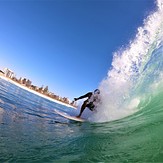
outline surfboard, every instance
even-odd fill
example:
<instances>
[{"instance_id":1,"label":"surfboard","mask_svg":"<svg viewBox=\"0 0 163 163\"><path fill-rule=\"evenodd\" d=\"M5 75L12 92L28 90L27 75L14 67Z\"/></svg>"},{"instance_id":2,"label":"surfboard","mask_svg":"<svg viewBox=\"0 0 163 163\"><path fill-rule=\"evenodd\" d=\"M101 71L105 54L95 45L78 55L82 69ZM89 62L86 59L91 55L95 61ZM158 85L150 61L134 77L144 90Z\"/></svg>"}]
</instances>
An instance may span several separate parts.
<instances>
[{"instance_id":1,"label":"surfboard","mask_svg":"<svg viewBox=\"0 0 163 163\"><path fill-rule=\"evenodd\" d=\"M87 120L82 118L78 118L74 116L73 116L61 111L55 109L54 111L61 116L63 116L63 117L68 119L71 120L81 122L83 122Z\"/></svg>"}]
</instances>

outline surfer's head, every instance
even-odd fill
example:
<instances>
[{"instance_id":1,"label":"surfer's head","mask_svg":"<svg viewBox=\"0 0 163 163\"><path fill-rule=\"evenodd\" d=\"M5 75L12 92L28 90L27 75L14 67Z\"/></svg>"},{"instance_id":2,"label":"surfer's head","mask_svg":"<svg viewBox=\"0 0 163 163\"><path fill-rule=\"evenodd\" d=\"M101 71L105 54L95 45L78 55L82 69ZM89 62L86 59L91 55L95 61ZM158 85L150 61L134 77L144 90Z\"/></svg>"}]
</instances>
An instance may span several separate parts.
<instances>
[{"instance_id":1,"label":"surfer's head","mask_svg":"<svg viewBox=\"0 0 163 163\"><path fill-rule=\"evenodd\" d=\"M94 94L100 94L100 90L99 89L95 89L94 92Z\"/></svg>"}]
</instances>

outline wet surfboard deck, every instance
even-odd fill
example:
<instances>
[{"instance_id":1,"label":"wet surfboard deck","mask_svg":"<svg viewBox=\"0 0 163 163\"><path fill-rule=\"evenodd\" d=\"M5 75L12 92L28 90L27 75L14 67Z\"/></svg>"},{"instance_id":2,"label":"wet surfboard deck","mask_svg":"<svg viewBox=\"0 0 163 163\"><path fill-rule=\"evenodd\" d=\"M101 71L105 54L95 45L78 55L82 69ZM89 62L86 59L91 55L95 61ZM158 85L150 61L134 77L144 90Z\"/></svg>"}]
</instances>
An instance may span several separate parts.
<instances>
[{"instance_id":1,"label":"wet surfboard deck","mask_svg":"<svg viewBox=\"0 0 163 163\"><path fill-rule=\"evenodd\" d=\"M85 120L87 119L80 118L70 115L65 112L60 111L55 109L54 111L61 116L70 120L81 122L87 121Z\"/></svg>"}]
</instances>

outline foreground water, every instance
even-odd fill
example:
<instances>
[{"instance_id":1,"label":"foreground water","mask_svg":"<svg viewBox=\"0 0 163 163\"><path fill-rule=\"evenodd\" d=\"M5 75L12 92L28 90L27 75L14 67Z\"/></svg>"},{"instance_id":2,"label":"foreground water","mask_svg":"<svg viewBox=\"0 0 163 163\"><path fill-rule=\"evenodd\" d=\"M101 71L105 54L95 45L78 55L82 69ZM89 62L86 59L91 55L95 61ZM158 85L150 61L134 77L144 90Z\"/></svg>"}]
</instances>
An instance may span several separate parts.
<instances>
[{"instance_id":1,"label":"foreground water","mask_svg":"<svg viewBox=\"0 0 163 163\"><path fill-rule=\"evenodd\" d=\"M131 116L120 120L106 123L78 123L67 120L54 113L54 109L59 109L67 111L71 111L74 109L57 104L30 93L4 80L0 79L0 162L163 162L163 141L162 137L163 133L163 100L162 102L163 93L160 91L151 99L143 109Z\"/></svg>"}]
</instances>

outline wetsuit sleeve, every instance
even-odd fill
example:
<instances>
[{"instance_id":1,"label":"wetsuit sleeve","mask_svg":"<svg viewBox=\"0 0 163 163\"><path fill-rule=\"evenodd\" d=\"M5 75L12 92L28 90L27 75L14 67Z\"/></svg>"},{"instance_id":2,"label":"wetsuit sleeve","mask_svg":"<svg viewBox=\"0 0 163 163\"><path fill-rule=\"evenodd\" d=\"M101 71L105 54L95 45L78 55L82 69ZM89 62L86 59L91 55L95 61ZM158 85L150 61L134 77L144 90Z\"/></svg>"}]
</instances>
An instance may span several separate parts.
<instances>
[{"instance_id":1,"label":"wetsuit sleeve","mask_svg":"<svg viewBox=\"0 0 163 163\"><path fill-rule=\"evenodd\" d=\"M89 98L92 94L92 92L90 92L86 94L77 98L77 100L82 99L88 97Z\"/></svg>"}]
</instances>

